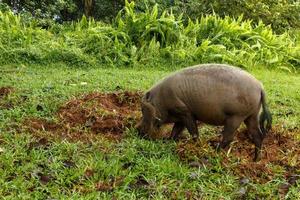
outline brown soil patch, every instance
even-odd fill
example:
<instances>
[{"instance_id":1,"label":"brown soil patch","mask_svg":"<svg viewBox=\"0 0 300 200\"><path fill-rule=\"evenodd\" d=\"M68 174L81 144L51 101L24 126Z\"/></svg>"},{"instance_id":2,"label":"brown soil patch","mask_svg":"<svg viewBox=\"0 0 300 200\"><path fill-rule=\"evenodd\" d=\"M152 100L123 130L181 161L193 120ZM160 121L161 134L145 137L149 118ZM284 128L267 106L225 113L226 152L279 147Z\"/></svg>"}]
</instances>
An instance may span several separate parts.
<instances>
[{"instance_id":1,"label":"brown soil patch","mask_svg":"<svg viewBox=\"0 0 300 200\"><path fill-rule=\"evenodd\" d=\"M58 137L67 139L71 141L93 141L98 135L104 135L108 138L113 139L120 139L125 129L133 126L140 114L139 109L139 102L142 94L138 92L120 92L116 93L93 93L85 95L79 98L74 98L59 108L55 117L56 119L54 123L43 119L34 119L34 118L25 120L25 126L30 132L43 137Z\"/></svg>"},{"instance_id":2,"label":"brown soil patch","mask_svg":"<svg viewBox=\"0 0 300 200\"><path fill-rule=\"evenodd\" d=\"M271 180L276 176L285 176L287 179L295 174L300 173L300 141L297 142L296 135L300 133L300 129L296 129L291 132L286 132L275 127L266 137L263 143L262 159L258 162L253 162L254 152L254 146L244 130L238 132L235 140L228 149L224 150L218 155L211 143L215 143L220 141L221 137L219 136L207 139L199 139L196 143L190 140L180 141L177 145L177 153L182 160L189 162L195 161L200 161L206 158L212 158L221 157L221 163L224 168L228 170L229 174L233 172L236 176L249 178L256 182L264 183Z\"/></svg>"},{"instance_id":3,"label":"brown soil patch","mask_svg":"<svg viewBox=\"0 0 300 200\"><path fill-rule=\"evenodd\" d=\"M13 88L9 86L5 87L0 87L0 99L7 96L11 93L13 92Z\"/></svg>"},{"instance_id":4,"label":"brown soil patch","mask_svg":"<svg viewBox=\"0 0 300 200\"><path fill-rule=\"evenodd\" d=\"M14 90L13 87L7 86L5 87L0 87L0 109L9 109L13 108L13 105L11 101L5 101L4 98L11 94Z\"/></svg>"},{"instance_id":5,"label":"brown soil patch","mask_svg":"<svg viewBox=\"0 0 300 200\"><path fill-rule=\"evenodd\" d=\"M278 176L286 177L289 181L289 177L299 177L294 175L300 173L300 141L296 138L300 131L299 129L285 130L277 126L266 136L263 145L262 159L258 162L253 162L254 146L245 131L238 131L235 141L231 144L230 148L219 153L217 153L211 144L220 141L220 137L205 138L201 137L197 142L187 139L183 139L178 142L176 150L180 158L184 161L189 163L194 162L189 166L200 166L213 167L211 161L216 158L221 161L221 164L228 173L232 173L240 177L245 177L257 182L264 183ZM24 125L32 134L41 138L53 138L66 139L70 141L77 141L90 142L94 141L99 137L103 137L114 140L120 140L126 128L133 127L140 115L140 110L139 102L142 94L138 92L118 92L116 93L91 93L69 101L58 109L54 121L49 121L42 119L29 119L25 120ZM170 133L172 127L167 125L168 133L162 133L163 138Z\"/></svg>"}]
</instances>

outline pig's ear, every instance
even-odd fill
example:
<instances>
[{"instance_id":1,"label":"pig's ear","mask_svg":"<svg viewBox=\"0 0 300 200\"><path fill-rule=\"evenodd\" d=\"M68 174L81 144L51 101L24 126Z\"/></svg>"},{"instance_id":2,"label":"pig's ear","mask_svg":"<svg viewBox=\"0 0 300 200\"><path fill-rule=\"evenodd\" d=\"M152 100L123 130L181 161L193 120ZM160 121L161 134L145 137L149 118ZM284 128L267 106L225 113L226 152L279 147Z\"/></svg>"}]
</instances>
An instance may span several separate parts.
<instances>
[{"instance_id":1,"label":"pig's ear","mask_svg":"<svg viewBox=\"0 0 300 200\"><path fill-rule=\"evenodd\" d=\"M147 102L142 102L143 116L143 118L147 118L152 120L154 116L155 112L155 109L151 103Z\"/></svg>"}]
</instances>

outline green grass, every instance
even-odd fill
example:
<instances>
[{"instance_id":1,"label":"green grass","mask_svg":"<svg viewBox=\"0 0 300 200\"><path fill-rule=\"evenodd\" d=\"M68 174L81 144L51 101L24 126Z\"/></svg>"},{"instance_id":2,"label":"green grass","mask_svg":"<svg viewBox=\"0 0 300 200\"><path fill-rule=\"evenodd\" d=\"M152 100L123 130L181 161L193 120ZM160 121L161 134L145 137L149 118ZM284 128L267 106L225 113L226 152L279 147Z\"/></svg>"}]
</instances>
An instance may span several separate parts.
<instances>
[{"instance_id":1,"label":"green grass","mask_svg":"<svg viewBox=\"0 0 300 200\"><path fill-rule=\"evenodd\" d=\"M224 169L218 160L210 160L214 165L208 168L193 168L181 160L175 152L176 143L172 141L151 141L140 139L133 130L128 130L124 138L118 142L100 139L89 144L79 142L75 143L64 141L49 141L48 145L37 145L37 139L28 133L20 131L16 126L29 117L41 117L51 119L58 107L71 98L86 93L97 91L105 92L114 91L118 88L125 90L145 90L171 71L163 70L141 69L91 68L87 69L73 68L62 66L2 66L0 70L0 86L13 86L14 92L8 97L0 100L11 105L10 109L0 108L0 196L7 199L62 199L66 198L79 199L111 199L115 197L119 199L164 199L168 198L183 199L191 195L196 198L211 199L231 199L238 198L240 189L239 178L233 175L228 169ZM293 74L276 71L254 70L250 72L263 82L268 96L268 101L274 117L274 123L284 127L284 129L300 128L300 78L299 74ZM271 181L264 184L260 184L252 181L245 187L248 192L247 199L274 199L279 198L278 187L286 180L280 175ZM291 199L297 199L300 195L299 183L291 187L287 195ZM116 184L113 191L96 191L96 183ZM51 179L46 183L40 180L41 174ZM87 169L93 170L93 175L87 175ZM119 179L123 179L121 183L117 183ZM43 108L37 110L37 105Z\"/></svg>"}]
</instances>

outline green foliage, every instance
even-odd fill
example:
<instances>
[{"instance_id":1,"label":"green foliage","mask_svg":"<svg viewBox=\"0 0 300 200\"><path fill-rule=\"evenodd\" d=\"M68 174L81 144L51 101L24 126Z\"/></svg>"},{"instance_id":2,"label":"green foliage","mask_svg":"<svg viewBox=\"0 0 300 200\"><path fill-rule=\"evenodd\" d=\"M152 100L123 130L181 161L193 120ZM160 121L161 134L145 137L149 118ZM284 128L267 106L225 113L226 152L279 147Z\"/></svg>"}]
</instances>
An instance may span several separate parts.
<instances>
[{"instance_id":1,"label":"green foliage","mask_svg":"<svg viewBox=\"0 0 300 200\"><path fill-rule=\"evenodd\" d=\"M130 3L126 2L125 13L126 14L122 15L122 10L119 14L116 19L117 25L117 29L126 32L130 36L132 43L138 47L143 46L145 42L147 43L154 38L159 42L162 47L170 46L179 43L180 39L180 34L183 30L183 26L180 17L177 19L171 12L170 14L165 11L160 15L158 15L158 7L156 4L151 11L147 10L146 12L137 14L134 9L134 2ZM124 19L121 18L124 17Z\"/></svg>"},{"instance_id":2,"label":"green foliage","mask_svg":"<svg viewBox=\"0 0 300 200\"><path fill-rule=\"evenodd\" d=\"M271 26L277 33L281 33L288 29L295 28L300 28L300 4L298 0L263 0L265 1L257 0L189 0L185 1L179 0L168 1L156 0L155 1L149 0L137 0L139 9L146 10L146 7L142 5L145 3L149 6L154 6L154 3L158 3L162 9L172 9L176 13L184 13L184 15L194 20L198 18L202 15L211 14L216 14L222 17L228 16L237 18L242 14L246 20L247 19L251 20L257 24L261 20L266 24Z\"/></svg>"},{"instance_id":3,"label":"green foliage","mask_svg":"<svg viewBox=\"0 0 300 200\"><path fill-rule=\"evenodd\" d=\"M143 12L136 12L135 7L135 2L126 2L125 8L120 11L112 24L107 24L95 21L91 18L82 17L80 21L62 25L52 23L47 30L40 28L39 24L34 20L28 22L20 15L15 15L9 11L0 13L0 50L0 64L22 63L38 63L42 64L63 62L71 66L89 66L103 63L120 66L137 66L141 65L156 66L159 62L168 65L178 64L184 66L197 63L212 62L228 63L247 68L258 66L286 69L290 71L299 68L299 34L294 34L290 36L287 32L280 35L274 34L271 28L260 21L257 25L248 20L244 21L241 16L237 18L221 17L214 15L203 16L196 20L190 20L185 24L181 16L176 16L170 11L164 11L160 13L157 5Z\"/></svg>"},{"instance_id":4,"label":"green foliage","mask_svg":"<svg viewBox=\"0 0 300 200\"><path fill-rule=\"evenodd\" d=\"M7 10L6 7L10 7L14 12L34 18L39 21L41 27L42 26L47 27L52 20L59 21L59 22L76 20L81 18L84 15L105 21L109 21L115 17L119 10L123 8L124 4L124 0L58 0L43 0L35 1L29 0L25 1L13 0L4 0L0 7Z\"/></svg>"},{"instance_id":5,"label":"green foliage","mask_svg":"<svg viewBox=\"0 0 300 200\"><path fill-rule=\"evenodd\" d=\"M161 14L164 10L172 10L174 14L178 15L183 12L184 19L187 23L188 18L195 20L202 15L211 14L216 14L222 17L228 16L237 18L242 14L246 19L253 20L256 24L261 20L266 24L272 26L273 30L279 33L283 33L285 30L293 28L300 28L300 4L298 0L240 0L154 0L134 0L136 5L135 10L139 12L145 12L151 8L158 4L159 8L158 12ZM117 14L124 6L124 0L45 0L34 1L30 0L25 1L15 0L3 0L0 6L1 10L7 10L7 5L15 12L21 14L37 19L42 27L48 27L53 19L60 22L80 19L84 14L97 20L107 21L108 22L113 20Z\"/></svg>"},{"instance_id":6,"label":"green foliage","mask_svg":"<svg viewBox=\"0 0 300 200\"><path fill-rule=\"evenodd\" d=\"M10 7L17 13L20 14L30 15L35 18L38 19L44 20L56 18L60 18L60 19L64 20L77 19L75 18L80 17L83 15L78 15L74 14L78 11L78 6L80 6L79 1L81 4L81 0L75 1L77 0L48 0L30 1L8 0L3 0L3 4L4 3Z\"/></svg>"}]
</instances>

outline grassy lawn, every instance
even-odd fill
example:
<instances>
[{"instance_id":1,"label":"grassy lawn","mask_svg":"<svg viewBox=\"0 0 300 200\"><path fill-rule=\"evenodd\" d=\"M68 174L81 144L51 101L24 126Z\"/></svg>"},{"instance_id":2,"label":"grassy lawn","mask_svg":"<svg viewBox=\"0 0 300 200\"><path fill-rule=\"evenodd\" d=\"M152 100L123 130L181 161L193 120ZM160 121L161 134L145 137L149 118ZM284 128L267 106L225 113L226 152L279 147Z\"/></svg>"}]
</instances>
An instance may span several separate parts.
<instances>
[{"instance_id":1,"label":"grassy lawn","mask_svg":"<svg viewBox=\"0 0 300 200\"><path fill-rule=\"evenodd\" d=\"M264 181L259 181L251 177L243 177L236 175L230 167L242 161L230 161L229 167L224 166L223 158L227 156L234 159L230 152L219 153L208 151L214 157L208 157L205 165L196 167L184 160L176 153L182 142L177 143L173 141L157 140L150 141L139 138L133 128L127 129L122 138L117 140L112 140L101 135L93 140L88 142L38 137L32 134L30 130L22 128L26 119L33 118L41 118L49 120L56 120L55 115L59 107L68 101L82 95L95 92L130 91L144 91L170 72L166 70L144 69L128 69L104 68L78 69L61 66L26 66L10 67L0 67L0 87L8 87L9 95L0 95L0 196L9 199L62 199L66 198L79 199L93 199L97 198L106 199L146 199L150 198L159 199L187 199L191 198L202 199L232 199L237 198L256 199L276 199L283 195L293 200L300 197L300 180L288 186L285 171L279 164L270 166L275 175ZM268 101L274 120L274 127L282 132L291 133L294 139L300 141L300 75L276 71L256 70L250 72L262 82L266 90ZM215 135L216 129L205 126L200 132L200 137L206 139ZM291 165L299 164L300 154L290 157L295 160ZM292 173L300 174L298 169ZM87 134L92 135L87 129Z\"/></svg>"}]
</instances>

